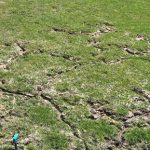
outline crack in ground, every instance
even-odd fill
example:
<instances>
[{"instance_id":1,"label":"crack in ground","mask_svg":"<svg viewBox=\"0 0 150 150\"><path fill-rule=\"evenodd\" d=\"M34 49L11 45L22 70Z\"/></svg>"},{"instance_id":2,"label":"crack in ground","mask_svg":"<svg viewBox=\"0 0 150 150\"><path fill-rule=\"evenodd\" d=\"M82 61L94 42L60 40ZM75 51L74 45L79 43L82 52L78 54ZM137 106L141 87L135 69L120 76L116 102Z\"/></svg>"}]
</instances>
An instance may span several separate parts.
<instances>
[{"instance_id":1,"label":"crack in ground","mask_svg":"<svg viewBox=\"0 0 150 150\"><path fill-rule=\"evenodd\" d=\"M96 120L102 118L103 116L107 116L111 118L113 120L112 122L113 124L117 122L118 120L119 119L115 120L117 119L114 120L114 117L115 113L111 111L113 110L108 110L105 108L104 108L102 103L90 102L88 102L88 103L90 107L90 112L93 114L89 117L92 119ZM123 147L124 139L123 140L123 135L125 131L126 126L125 128L124 123L123 121L123 124L120 130L120 131L117 136L117 139L113 139L110 144L111 146L108 146L109 149L112 148L112 145L114 145L119 148L122 147Z\"/></svg>"},{"instance_id":2,"label":"crack in ground","mask_svg":"<svg viewBox=\"0 0 150 150\"><path fill-rule=\"evenodd\" d=\"M26 93L19 91L13 91L6 89L2 87L0 87L0 90L5 93L18 95L22 96L26 96L31 98L34 97L36 96L30 93Z\"/></svg>"},{"instance_id":3,"label":"crack in ground","mask_svg":"<svg viewBox=\"0 0 150 150\"><path fill-rule=\"evenodd\" d=\"M123 118L122 123L123 123L122 128L121 128L119 133L118 134L117 138L112 140L111 144L112 144L119 148L126 148L127 143L126 142L124 138L124 136L125 132L129 129L128 128L132 127L131 125L130 127L130 122L131 124L132 126L132 123L134 127L135 120L136 121L138 121L142 118L138 118L141 117L139 116L144 117L150 114L150 109L146 110L140 111L143 112L138 114L137 112L134 113L132 117L129 117L125 118L125 121ZM148 125L146 126L149 126L150 122L148 120ZM134 114L137 113L136 115Z\"/></svg>"},{"instance_id":4,"label":"crack in ground","mask_svg":"<svg viewBox=\"0 0 150 150\"><path fill-rule=\"evenodd\" d=\"M105 22L102 24L101 25L101 29L97 30L96 32L92 32L80 31L79 32L70 30L63 28L53 27L52 26L51 31L57 32L61 32L66 33L72 35L90 35L94 37L96 37L103 33L106 33L114 31L113 27L112 29L113 25L112 24Z\"/></svg>"},{"instance_id":5,"label":"crack in ground","mask_svg":"<svg viewBox=\"0 0 150 150\"><path fill-rule=\"evenodd\" d=\"M64 116L63 112L59 106L55 103L54 102L52 97L47 96L42 93L40 96L44 99L50 102L55 109L59 112L60 119L67 125L68 125L68 126L71 130L74 136L75 137L81 140L82 140L82 141L84 145L85 150L89 150L89 149L84 139L84 138L81 137L77 131L74 130L77 130L75 126L70 123L70 122L66 120L65 115Z\"/></svg>"},{"instance_id":6,"label":"crack in ground","mask_svg":"<svg viewBox=\"0 0 150 150\"><path fill-rule=\"evenodd\" d=\"M118 44L108 44L108 46L115 46L120 49L121 47L122 50L130 55L133 55L136 56L134 55L139 56L150 54L150 50L141 51L141 52L135 49L134 50L128 47L130 46L127 45L123 46Z\"/></svg>"},{"instance_id":7,"label":"crack in ground","mask_svg":"<svg viewBox=\"0 0 150 150\"><path fill-rule=\"evenodd\" d=\"M113 139L111 142L111 144L115 145L117 147L122 148L120 147L125 147L126 144L123 136L126 131L128 128L127 122L130 120L131 120L138 116L145 116L150 114L150 109L146 109L139 112L135 112L134 111L133 116L128 117L120 118L123 124L121 128L119 133L118 134L117 139ZM41 93L40 97L50 102L55 109L59 112L60 119L67 125L68 125L72 132L75 137L81 140L82 140L83 144L84 144L85 150L87 150L89 149L86 142L84 138L82 138L80 134L75 130L77 130L75 126L70 123L70 122L66 120L65 115L64 116L63 112L59 106L54 102L52 97L46 96L45 94ZM92 109L95 109L96 113L101 113L98 115L104 115L114 118L115 113L112 112L112 110L108 110L102 107L99 106L104 104L98 103L90 103L90 106L92 106ZM12 91L5 89L1 87L0 86L1 91L6 93L19 95L23 96L27 96L31 98L31 97L35 97L37 96L30 93L26 93L18 91ZM150 100L150 96L145 90L137 88L133 88L135 89L133 90L139 94L142 94L146 99ZM98 119L100 118L95 118L94 116L94 119ZM91 113L93 113L92 110Z\"/></svg>"},{"instance_id":8,"label":"crack in ground","mask_svg":"<svg viewBox=\"0 0 150 150\"><path fill-rule=\"evenodd\" d=\"M76 65L65 70L62 70L54 71L54 73L47 73L47 76L57 77L55 76L59 75L72 71L76 69L80 66L82 65L80 63Z\"/></svg>"},{"instance_id":9,"label":"crack in ground","mask_svg":"<svg viewBox=\"0 0 150 150\"><path fill-rule=\"evenodd\" d=\"M2 63L0 63L0 69L4 69L8 70L9 68L9 66L12 66L10 65L18 59L18 57L23 56L27 53L27 51L23 42L18 42L18 41L14 43L14 48L16 49L16 53L9 58L6 62Z\"/></svg>"},{"instance_id":10,"label":"crack in ground","mask_svg":"<svg viewBox=\"0 0 150 150\"><path fill-rule=\"evenodd\" d=\"M129 54L132 55L141 55L150 54L150 51L148 51L138 52L137 50L133 50L127 47L124 47L123 50Z\"/></svg>"},{"instance_id":11,"label":"crack in ground","mask_svg":"<svg viewBox=\"0 0 150 150\"><path fill-rule=\"evenodd\" d=\"M115 29L114 29L112 24L105 22L101 25L101 29L96 30L98 31L93 32L79 31L81 32L73 31L66 29L54 27L52 27L52 31L57 32L70 34L68 35L86 35L90 37L90 39L88 41L89 46L91 46L97 49L101 49L100 43L95 39L98 38L100 35L112 32L116 32Z\"/></svg>"},{"instance_id":12,"label":"crack in ground","mask_svg":"<svg viewBox=\"0 0 150 150\"><path fill-rule=\"evenodd\" d=\"M52 97L46 96L45 94L41 93L42 94L38 95L39 96L43 99L44 99L51 103L51 104L59 114L61 120L71 129L72 133L74 136L75 137L83 142L84 146L84 148L85 150L89 150L88 146L87 145L85 139L84 141L84 137L83 139L78 132L74 130L77 130L75 126L70 123L70 122L66 120L65 115L64 116L63 112L59 106L54 102ZM30 97L30 98L34 97L38 96L33 94L29 93L26 93L18 91L13 91L0 87L0 90L6 94L6 93L11 94L17 95Z\"/></svg>"},{"instance_id":13,"label":"crack in ground","mask_svg":"<svg viewBox=\"0 0 150 150\"><path fill-rule=\"evenodd\" d=\"M130 58L128 57L122 57L120 58L112 60L108 61L107 61L104 59L101 61L105 64L111 65L114 64L118 64L124 62L122 61Z\"/></svg>"},{"instance_id":14,"label":"crack in ground","mask_svg":"<svg viewBox=\"0 0 150 150\"><path fill-rule=\"evenodd\" d=\"M62 33L60 32L66 33L70 35L90 35L92 33L88 32L84 32L82 31L78 32L65 29L62 28L52 27L52 31L58 32Z\"/></svg>"},{"instance_id":15,"label":"crack in ground","mask_svg":"<svg viewBox=\"0 0 150 150\"><path fill-rule=\"evenodd\" d=\"M67 60L73 61L77 61L81 59L68 54L57 52L51 52L50 55L54 57L61 57Z\"/></svg>"},{"instance_id":16,"label":"crack in ground","mask_svg":"<svg viewBox=\"0 0 150 150\"><path fill-rule=\"evenodd\" d=\"M111 65L112 64L117 64L121 63L125 60L131 59L135 58L135 57L131 56L133 57L130 56L128 57L120 57L120 58L108 61L107 62L104 58L103 61L102 59L103 63ZM150 61L150 59L146 58L143 58L136 56L136 58L143 60L148 61Z\"/></svg>"},{"instance_id":17,"label":"crack in ground","mask_svg":"<svg viewBox=\"0 0 150 150\"><path fill-rule=\"evenodd\" d=\"M90 107L91 116L88 117L93 120L93 119L96 120L100 119L106 116L110 117L113 120L110 120L111 125L112 124L115 124L121 122L122 124L121 128L118 129L120 130L119 132L115 139L111 140L110 142L109 148L112 148L113 145L119 148L125 148L127 143L126 142L124 138L124 134L129 127L130 129L130 125L134 125L134 123L135 123L141 119L140 117L146 122L148 127L150 123L150 122L146 116L149 116L150 112L150 108L147 108L140 111L136 111L131 114L128 115L128 116L116 118L114 116L118 115L117 114L111 110L108 110L102 106L104 105L103 103L95 102L88 102L88 103ZM143 93L143 91L140 90L140 93ZM146 94L146 98L148 97Z\"/></svg>"},{"instance_id":18,"label":"crack in ground","mask_svg":"<svg viewBox=\"0 0 150 150\"><path fill-rule=\"evenodd\" d=\"M95 32L88 34L90 35L90 39L88 41L89 46L91 46L97 49L98 50L103 49L104 50L101 46L99 41L97 41L97 38L102 35L107 33L116 32L116 31L113 27L112 29L113 25L106 22L107 23L103 23L102 28L103 29L98 30Z\"/></svg>"},{"instance_id":19,"label":"crack in ground","mask_svg":"<svg viewBox=\"0 0 150 150\"><path fill-rule=\"evenodd\" d=\"M142 95L144 97L150 102L150 93L149 93L146 91L140 88L135 87L134 89L133 87L133 91L137 93L138 94Z\"/></svg>"}]
</instances>

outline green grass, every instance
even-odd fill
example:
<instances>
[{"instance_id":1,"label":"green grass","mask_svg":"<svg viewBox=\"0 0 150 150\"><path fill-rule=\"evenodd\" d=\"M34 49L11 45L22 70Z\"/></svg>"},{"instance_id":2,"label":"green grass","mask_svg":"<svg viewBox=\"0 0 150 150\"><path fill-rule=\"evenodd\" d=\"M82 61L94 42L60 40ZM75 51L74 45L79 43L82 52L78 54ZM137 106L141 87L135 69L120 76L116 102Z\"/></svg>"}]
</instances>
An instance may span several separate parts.
<instances>
[{"instance_id":1,"label":"green grass","mask_svg":"<svg viewBox=\"0 0 150 150\"><path fill-rule=\"evenodd\" d=\"M4 118L0 127L0 131L6 132L5 138L0 139L0 142L6 139L10 138L10 133L19 128L23 135L22 140L31 134L38 137L31 142L31 149L80 149L84 149L84 144L83 140L86 139L87 145L92 149L99 149L100 144L102 149L107 149L108 141L115 139L120 131L119 125L124 124L120 118L126 116L129 112L133 112L145 109L149 106L149 101L138 102L131 99L134 97L144 97L132 91L134 87L139 87L149 92L150 90L150 80L149 76L150 56L149 52L150 46L150 31L149 27L150 21L149 8L150 10L150 4L149 0L128 0L124 1L118 0L57 0L53 1L49 0L4 0L0 2L0 64L7 64L9 69L0 68L0 87L4 88L9 91L18 91L24 93L31 93L37 96L30 98L16 94L1 93L1 95L0 115L3 116L5 111L14 111L19 115L12 117L9 113ZM142 148L133 144L143 142L150 143L148 136L150 130L146 128L141 129L135 124L135 128L127 130L124 135L128 146L133 145L137 148ZM104 114L97 120L90 119L92 112L88 101L92 101L97 103L106 110L114 113L116 115L108 115ZM42 92L46 95L52 98L49 102L38 95L38 86L42 86ZM26 51L25 55L20 55L16 44L18 41ZM96 31L100 30L105 31L107 28L113 31L96 36L92 36ZM132 55L125 51L123 47L127 47L132 51L139 52L139 55ZM141 35L145 38L139 41L136 39L137 35ZM72 134L80 134L80 138ZM3 106L5 110L1 110L1 105ZM13 61L9 63L10 57ZM54 28L59 30L54 32ZM62 120L61 116L64 116L64 120ZM148 52L143 55L142 52ZM115 61L118 63L110 63Z\"/></svg>"},{"instance_id":2,"label":"green grass","mask_svg":"<svg viewBox=\"0 0 150 150\"><path fill-rule=\"evenodd\" d=\"M51 110L50 109L50 108L38 106L39 107L35 107L34 109L34 107L30 109L32 121L36 124L40 124L46 126L55 125L56 122L55 117L56 119L56 114ZM48 119L49 118L51 119Z\"/></svg>"},{"instance_id":3,"label":"green grass","mask_svg":"<svg viewBox=\"0 0 150 150\"><path fill-rule=\"evenodd\" d=\"M85 134L85 138L88 137L88 136L93 138L94 137L95 137L100 140L104 140L104 138L108 138L110 139L114 136L115 136L117 132L117 128L113 126L108 124L105 120L99 121L92 121L88 120L84 120L82 121L81 121L80 125L82 130L84 130Z\"/></svg>"},{"instance_id":4,"label":"green grass","mask_svg":"<svg viewBox=\"0 0 150 150\"><path fill-rule=\"evenodd\" d=\"M131 129L126 133L125 138L130 144L137 144L142 142L147 143L149 143L150 141L150 136L149 138L150 130L149 128L134 128L132 129Z\"/></svg>"},{"instance_id":5,"label":"green grass","mask_svg":"<svg viewBox=\"0 0 150 150\"><path fill-rule=\"evenodd\" d=\"M67 138L64 136L58 135L60 134L52 133L48 133L50 134L46 136L45 139L44 144L45 142L45 147L53 149L59 149L64 150L68 147L69 143Z\"/></svg>"}]
</instances>

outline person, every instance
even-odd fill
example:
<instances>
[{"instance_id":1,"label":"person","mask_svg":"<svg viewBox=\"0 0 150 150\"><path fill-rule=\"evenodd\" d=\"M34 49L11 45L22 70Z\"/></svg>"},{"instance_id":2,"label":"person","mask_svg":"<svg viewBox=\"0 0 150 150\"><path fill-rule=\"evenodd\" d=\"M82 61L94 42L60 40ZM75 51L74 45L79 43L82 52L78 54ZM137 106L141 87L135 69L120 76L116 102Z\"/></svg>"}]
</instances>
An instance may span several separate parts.
<instances>
[{"instance_id":1,"label":"person","mask_svg":"<svg viewBox=\"0 0 150 150\"><path fill-rule=\"evenodd\" d=\"M15 150L18 150L17 142L19 138L19 133L18 132L14 133L14 135L12 137L12 142L15 148Z\"/></svg>"}]
</instances>

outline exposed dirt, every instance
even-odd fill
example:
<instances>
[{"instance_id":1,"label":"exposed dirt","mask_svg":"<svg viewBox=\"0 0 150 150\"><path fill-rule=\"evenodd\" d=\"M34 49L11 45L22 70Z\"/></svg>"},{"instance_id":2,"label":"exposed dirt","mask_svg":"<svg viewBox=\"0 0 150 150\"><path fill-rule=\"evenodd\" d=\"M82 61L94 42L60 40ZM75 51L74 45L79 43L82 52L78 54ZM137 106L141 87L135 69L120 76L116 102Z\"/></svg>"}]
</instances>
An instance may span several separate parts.
<instances>
[{"instance_id":1,"label":"exposed dirt","mask_svg":"<svg viewBox=\"0 0 150 150\"><path fill-rule=\"evenodd\" d=\"M104 116L114 117L112 116L116 114L111 110L106 109L101 103L88 102L90 109L90 111L92 115L88 117L90 117L92 119L99 119L103 117Z\"/></svg>"},{"instance_id":2,"label":"exposed dirt","mask_svg":"<svg viewBox=\"0 0 150 150\"><path fill-rule=\"evenodd\" d=\"M62 32L72 35L89 35L93 37L98 37L103 33L113 32L114 30L113 25L112 25L108 23L103 23L102 26L102 28L97 30L96 32L90 32L82 31L76 32L78 31L73 31L63 28L53 27L51 28L51 32Z\"/></svg>"},{"instance_id":3,"label":"exposed dirt","mask_svg":"<svg viewBox=\"0 0 150 150\"><path fill-rule=\"evenodd\" d=\"M67 29L53 27L51 31L54 32L62 32L72 35L86 35L90 37L90 39L88 41L88 45L91 46L96 47L94 48L100 49L101 47L99 41L98 43L96 39L103 34L111 32L116 32L116 31L113 26L113 25L108 23L104 23L101 25L101 29L96 30L98 31L92 32L79 31L81 32L73 31L71 31Z\"/></svg>"},{"instance_id":4,"label":"exposed dirt","mask_svg":"<svg viewBox=\"0 0 150 150\"><path fill-rule=\"evenodd\" d=\"M90 115L89 118L96 120L102 119L106 117L110 117L109 122L114 125L114 124L116 125L121 124L121 127L118 128L119 130L118 134L115 139L112 139L112 142L108 141L109 145L107 148L110 149L112 149L116 147L125 149L127 144L124 138L124 135L128 129L136 126L141 127L149 127L150 123L150 107L148 107L144 109L136 111L129 111L128 115L123 117L120 117L122 116L116 118L117 114L111 110L106 109L102 103L92 102L89 101L88 104L89 104L89 108L91 113L91 117ZM149 100L150 100L150 96L148 93L141 89L137 89L137 87L134 91L140 94L142 94L143 97ZM141 98L135 98L139 101L143 101L145 99ZM140 122L142 121L143 123ZM136 101L135 102L136 104Z\"/></svg>"},{"instance_id":5,"label":"exposed dirt","mask_svg":"<svg viewBox=\"0 0 150 150\"><path fill-rule=\"evenodd\" d=\"M70 128L75 138L76 138L82 141L82 142L84 146L84 150L88 150L88 146L87 146L86 142L79 131L72 123L67 120L65 115L60 107L61 106L59 106L55 103L53 98L50 97L45 95L42 93L41 96L42 98L50 102L52 106L56 109L59 114L60 119Z\"/></svg>"},{"instance_id":6,"label":"exposed dirt","mask_svg":"<svg viewBox=\"0 0 150 150\"><path fill-rule=\"evenodd\" d=\"M0 69L7 69L7 64L3 63L0 63Z\"/></svg>"},{"instance_id":7,"label":"exposed dirt","mask_svg":"<svg viewBox=\"0 0 150 150\"><path fill-rule=\"evenodd\" d=\"M71 129L73 136L81 141L82 141L82 142L84 146L84 150L88 150L88 147L85 140L84 141L84 137L83 139L80 132L79 134L79 130L66 119L66 117L63 112L60 106L55 103L54 99L52 97L48 96L41 92L41 94L39 95L35 95L31 93L27 93L16 91L12 91L5 89L1 87L0 88L0 89L3 93L7 95L8 94L14 95L25 96L30 97L28 98L39 96L44 100L48 101L57 112L59 116L59 117L61 120L62 121ZM18 117L16 113L12 110L10 110L4 114L0 117L4 119L4 120L8 120L11 121L11 118L9 117L13 116ZM27 145L33 141L32 137L27 138L22 141L21 143L25 145ZM8 141L3 141L3 145L4 144L8 142L10 142L10 140ZM1 106L1 110L2 109L5 107Z\"/></svg>"},{"instance_id":8,"label":"exposed dirt","mask_svg":"<svg viewBox=\"0 0 150 150\"><path fill-rule=\"evenodd\" d=\"M66 29L54 27L52 27L51 32L62 32L72 35L90 35L91 33L90 32L86 32L80 31L81 32L73 31Z\"/></svg>"},{"instance_id":9,"label":"exposed dirt","mask_svg":"<svg viewBox=\"0 0 150 150\"><path fill-rule=\"evenodd\" d=\"M52 73L47 73L47 76L55 78L56 77L63 74L74 70L81 66L81 65L82 64L78 63L72 67L69 67L65 69L61 70L56 70Z\"/></svg>"},{"instance_id":10,"label":"exposed dirt","mask_svg":"<svg viewBox=\"0 0 150 150\"><path fill-rule=\"evenodd\" d=\"M143 120L143 124L141 124L141 126L147 126L147 128L150 124L150 107L147 108L142 110L134 111L130 111L128 115L124 117L115 118L116 114L116 113L111 110L109 110L105 108L103 103L88 101L89 109L90 107L91 116L88 117L91 119L92 119L96 120L101 119L104 117L110 117L110 123L113 124L117 125L118 124L122 124L120 128L119 126L119 131L117 137L111 141L109 141L110 143L108 147L110 148L112 147L125 148L127 144L124 138L124 135L126 131L130 128L134 126L140 125L139 123L142 119ZM39 95L42 99L47 101L50 102L50 103L58 113L59 117L71 130L74 137L82 141L85 150L87 150L89 149L85 140L82 136L81 132L70 122L67 120L66 116L63 111L61 107L55 103L54 98L46 95L45 94L41 92L41 94ZM150 97L149 93L142 89L136 88L134 88L133 91L134 91L138 94L142 95L145 99L137 97L135 97L131 100L137 101L141 101L148 100L150 103ZM7 95L7 94L23 96L31 97L35 97L38 96L31 93L26 93L22 92L14 91L7 90L3 88L0 88L0 89L3 93ZM13 110L8 110L10 111L5 111L1 117L1 119L7 120L11 121L11 117L19 117L15 111ZM25 145L30 144L28 143L32 142L32 137L27 137L22 143ZM0 111L6 110L4 109L6 108L2 105L0 105ZM4 141L4 143L7 142L9 141Z\"/></svg>"},{"instance_id":11,"label":"exposed dirt","mask_svg":"<svg viewBox=\"0 0 150 150\"><path fill-rule=\"evenodd\" d=\"M11 65L12 64L20 57L26 55L28 51L27 50L25 47L27 46L24 46L28 43L27 42L17 41L13 44L15 45L13 46L15 50L15 53L10 56L8 60L5 61L0 63L0 69L9 69Z\"/></svg>"},{"instance_id":12,"label":"exposed dirt","mask_svg":"<svg viewBox=\"0 0 150 150\"><path fill-rule=\"evenodd\" d=\"M97 49L103 49L100 44L101 43L97 41L97 38L101 36L103 34L109 33L112 32L116 32L112 25L108 24L110 23L106 23L102 25L102 29L100 29L95 32L89 34L90 36L89 35L90 39L88 41L88 45L93 47Z\"/></svg>"},{"instance_id":13,"label":"exposed dirt","mask_svg":"<svg viewBox=\"0 0 150 150\"><path fill-rule=\"evenodd\" d=\"M146 39L145 38L144 35L140 35L138 34L135 39L138 41L142 41Z\"/></svg>"},{"instance_id":14,"label":"exposed dirt","mask_svg":"<svg viewBox=\"0 0 150 150\"><path fill-rule=\"evenodd\" d=\"M95 102L88 101L87 103L89 107L90 114L89 119L97 120L105 117L109 117L110 119L110 123L113 124L121 124L117 137L111 141L110 141L108 149L113 149L113 147L122 148L126 148L126 144L127 144L124 138L124 135L128 129L129 128L134 126L138 126L138 125L141 120L144 122L141 126L149 126L150 124L150 107L147 108L143 110L134 111L130 111L128 115L126 116L119 116L116 118L117 114L112 110L110 110L104 107L104 104ZM58 115L59 118L69 127L71 131L73 136L81 141L82 141L85 150L89 150L88 146L80 131L72 123L67 120L67 116L64 114L63 110L60 106L55 103L54 97L47 96L43 91L43 87L39 84L37 87L37 93L39 94L27 93L23 92L18 90L19 91L11 91L11 90L0 87L1 92L2 92L6 95L16 95L30 98L32 97L36 97L38 96L45 101L48 101L56 111ZM79 31L81 32L71 31L66 29L58 28L53 27L51 31L54 32L60 32L65 33L71 35L84 35L89 36L88 45L93 47L97 49L102 49L100 42L97 41L97 38L103 34L109 33L111 32L115 32L112 25L108 23L105 23L103 28L99 29L95 32L87 32ZM14 62L20 57L25 55L29 52L26 48L26 43L20 41L18 42L19 41L15 42L14 47L16 49L16 53L9 58L5 63L1 63L0 65L0 69L9 69L10 65ZM63 53L57 52L52 52L49 54L53 57L62 57L63 59L76 62L76 63L77 64L72 67L62 70L55 71L54 74L47 74L47 76L51 76L55 77L64 73L66 73L73 70L78 68L81 64L80 62L81 58L75 57L71 55ZM8 121L6 120L11 120L11 117L21 117L16 115L18 114L13 110L6 111L5 110L5 106L1 105L0 105L0 111L5 111L0 117L3 120ZM128 46L123 47L116 45L117 47L122 48L124 52L128 53L129 55L138 56L150 54L150 51L146 51L140 52L139 51L130 49ZM133 91L140 95L144 97L143 99L141 98L136 98L137 101L145 101L146 98L150 103L150 93L142 89L138 88L134 88ZM130 57L121 57L121 58L108 61L102 60L103 63L111 65L111 64L115 64L122 63L124 60L132 58ZM22 140L22 144L27 145L32 142L33 138L35 140L33 135L29 135L23 142ZM145 40L145 36L137 35L136 40L138 41ZM5 84L6 81L1 81L1 84ZM58 93L58 96L62 96L63 93ZM89 62L95 64L100 62ZM84 64L83 61L82 64ZM85 64L87 64L86 61Z\"/></svg>"},{"instance_id":15,"label":"exposed dirt","mask_svg":"<svg viewBox=\"0 0 150 150\"><path fill-rule=\"evenodd\" d=\"M136 50L133 50L129 48L127 46L123 48L124 51L131 55L145 55L150 54L150 50L148 50L140 52Z\"/></svg>"},{"instance_id":16,"label":"exposed dirt","mask_svg":"<svg viewBox=\"0 0 150 150\"><path fill-rule=\"evenodd\" d=\"M26 93L19 91L13 91L6 89L2 87L0 87L0 90L6 94L9 93L7 94L12 94L24 96L31 97L35 97L35 95L30 93Z\"/></svg>"},{"instance_id":17,"label":"exposed dirt","mask_svg":"<svg viewBox=\"0 0 150 150\"><path fill-rule=\"evenodd\" d=\"M137 93L138 94L142 95L144 97L149 100L150 103L150 93L140 88L135 88L137 87L133 88L133 91Z\"/></svg>"},{"instance_id":18,"label":"exposed dirt","mask_svg":"<svg viewBox=\"0 0 150 150\"><path fill-rule=\"evenodd\" d=\"M54 57L61 57L67 60L74 61L79 61L81 59L68 54L57 52L51 52L50 55Z\"/></svg>"}]
</instances>

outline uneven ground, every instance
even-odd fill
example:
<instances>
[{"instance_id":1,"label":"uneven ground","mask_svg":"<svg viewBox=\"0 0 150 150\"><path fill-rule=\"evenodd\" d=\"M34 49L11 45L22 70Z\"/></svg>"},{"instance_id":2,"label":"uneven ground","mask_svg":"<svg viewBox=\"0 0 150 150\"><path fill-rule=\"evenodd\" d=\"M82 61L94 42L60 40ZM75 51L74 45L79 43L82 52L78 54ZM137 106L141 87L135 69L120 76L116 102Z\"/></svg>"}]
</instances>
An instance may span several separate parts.
<instances>
[{"instance_id":1,"label":"uneven ground","mask_svg":"<svg viewBox=\"0 0 150 150\"><path fill-rule=\"evenodd\" d=\"M137 150L150 149L150 68L149 70L150 62L150 0L50 0L0 0L0 149L11 150L10 140L14 131L20 131L20 136L19 146L32 150L109 150L114 149L123 150L127 149L132 150Z\"/></svg>"}]
</instances>

